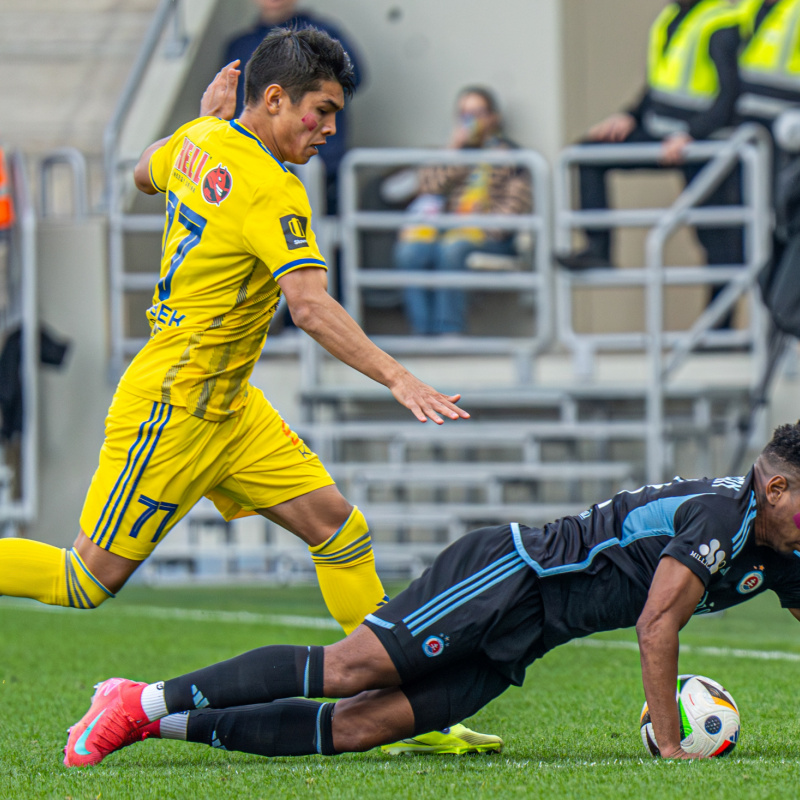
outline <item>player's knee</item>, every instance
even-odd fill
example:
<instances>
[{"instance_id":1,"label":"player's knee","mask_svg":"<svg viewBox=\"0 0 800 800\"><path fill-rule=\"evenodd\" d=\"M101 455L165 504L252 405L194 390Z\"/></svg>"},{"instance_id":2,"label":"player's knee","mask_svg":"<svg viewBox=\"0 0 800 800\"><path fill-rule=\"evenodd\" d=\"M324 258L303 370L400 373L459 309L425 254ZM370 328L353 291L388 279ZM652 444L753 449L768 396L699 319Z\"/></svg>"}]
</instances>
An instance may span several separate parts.
<instances>
[{"instance_id":1,"label":"player's knee","mask_svg":"<svg viewBox=\"0 0 800 800\"><path fill-rule=\"evenodd\" d=\"M95 609L106 600L115 596L93 575L74 548L66 552L65 564L62 577L58 580L54 589L54 605L60 605L85 610Z\"/></svg>"}]
</instances>

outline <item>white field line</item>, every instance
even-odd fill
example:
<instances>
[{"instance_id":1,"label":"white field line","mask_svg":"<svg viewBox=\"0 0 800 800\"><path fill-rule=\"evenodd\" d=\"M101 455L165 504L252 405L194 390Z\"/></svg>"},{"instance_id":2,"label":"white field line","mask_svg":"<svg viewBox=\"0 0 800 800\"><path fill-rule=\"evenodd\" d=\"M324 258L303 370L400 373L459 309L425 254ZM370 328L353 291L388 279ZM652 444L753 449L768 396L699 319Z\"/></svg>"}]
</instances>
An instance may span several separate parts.
<instances>
[{"instance_id":1,"label":"white field line","mask_svg":"<svg viewBox=\"0 0 800 800\"><path fill-rule=\"evenodd\" d=\"M267 625L305 629L342 630L333 619L293 615L274 615L243 611L223 611L146 606L123 606L113 609L113 613L119 616L212 623L233 623L257 625ZM705 655L717 657L777 661L800 662L800 654L774 650L770 651L734 648L702 646L682 644L680 648L682 654ZM596 639L576 639L567 644L572 647L623 650L638 652L637 642L618 640ZM76 610L49 606L30 601L5 598L0 602L0 611L6 608L44 613L81 613Z\"/></svg>"},{"instance_id":2,"label":"white field line","mask_svg":"<svg viewBox=\"0 0 800 800\"><path fill-rule=\"evenodd\" d=\"M295 615L274 615L243 611L225 611L146 606L123 606L113 609L113 613L119 616L147 618L167 620L183 620L214 623L234 623L314 629L342 630L337 622L331 618L320 618ZM4 598L0 603L0 611L8 607L18 610L24 610L42 613L84 613L74 609L48 606L32 601L19 600Z\"/></svg>"},{"instance_id":3,"label":"white field line","mask_svg":"<svg viewBox=\"0 0 800 800\"><path fill-rule=\"evenodd\" d=\"M703 646L680 644L680 654L706 655L717 657L750 659L774 661L800 662L800 654L780 651L770 651L720 647ZM637 642L615 640L595 639L578 639L567 643L571 646L604 649L613 649L628 650L638 652L639 648Z\"/></svg>"}]
</instances>

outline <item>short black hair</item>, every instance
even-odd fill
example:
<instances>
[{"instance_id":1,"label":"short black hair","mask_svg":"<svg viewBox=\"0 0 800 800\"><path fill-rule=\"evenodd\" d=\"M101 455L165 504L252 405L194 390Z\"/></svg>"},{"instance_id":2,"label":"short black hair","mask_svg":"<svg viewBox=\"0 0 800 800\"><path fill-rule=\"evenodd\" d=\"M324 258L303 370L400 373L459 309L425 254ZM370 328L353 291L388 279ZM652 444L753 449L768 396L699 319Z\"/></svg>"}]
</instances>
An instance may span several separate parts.
<instances>
[{"instance_id":1,"label":"short black hair","mask_svg":"<svg viewBox=\"0 0 800 800\"><path fill-rule=\"evenodd\" d=\"M458 93L457 100L460 100L467 95L473 94L481 97L484 101L489 112L493 114L499 114L499 104L496 96L494 92L486 87L478 85L469 85L462 88Z\"/></svg>"},{"instance_id":2,"label":"short black hair","mask_svg":"<svg viewBox=\"0 0 800 800\"><path fill-rule=\"evenodd\" d=\"M325 32L313 27L300 29L281 27L273 30L262 40L245 66L245 104L249 105L258 102L266 88L273 84L280 85L288 94L292 103L296 103L308 92L318 90L324 80L338 81L349 98L355 89L354 71L351 60L339 41Z\"/></svg>"},{"instance_id":3,"label":"short black hair","mask_svg":"<svg viewBox=\"0 0 800 800\"><path fill-rule=\"evenodd\" d=\"M782 464L790 469L796 477L800 477L800 421L793 424L785 424L776 428L770 441L762 451L762 455L774 469Z\"/></svg>"}]
</instances>

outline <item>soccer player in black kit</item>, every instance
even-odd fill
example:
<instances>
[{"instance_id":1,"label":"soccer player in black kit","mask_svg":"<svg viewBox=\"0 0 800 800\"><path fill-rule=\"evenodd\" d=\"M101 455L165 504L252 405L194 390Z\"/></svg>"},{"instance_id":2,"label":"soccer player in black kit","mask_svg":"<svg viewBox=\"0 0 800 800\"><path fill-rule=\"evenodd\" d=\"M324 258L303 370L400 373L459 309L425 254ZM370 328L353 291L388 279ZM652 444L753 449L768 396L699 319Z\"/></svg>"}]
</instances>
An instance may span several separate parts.
<instances>
[{"instance_id":1,"label":"soccer player in black kit","mask_svg":"<svg viewBox=\"0 0 800 800\"><path fill-rule=\"evenodd\" d=\"M681 748L675 689L678 670L679 632L693 614L724 610L771 588L797 619L800 615L800 422L779 427L746 476L682 480L622 492L580 514L534 529L515 523L473 531L442 552L427 572L344 639L328 647L267 646L174 679L149 685L115 677L99 684L89 711L73 729L65 763L70 766L70 746L101 760L108 753L149 736L179 739L269 756L362 751L469 717L512 684L521 685L527 666L557 645L596 632L636 625L645 693L662 757L689 758ZM342 697L337 703L318 703L308 697Z\"/></svg>"}]
</instances>

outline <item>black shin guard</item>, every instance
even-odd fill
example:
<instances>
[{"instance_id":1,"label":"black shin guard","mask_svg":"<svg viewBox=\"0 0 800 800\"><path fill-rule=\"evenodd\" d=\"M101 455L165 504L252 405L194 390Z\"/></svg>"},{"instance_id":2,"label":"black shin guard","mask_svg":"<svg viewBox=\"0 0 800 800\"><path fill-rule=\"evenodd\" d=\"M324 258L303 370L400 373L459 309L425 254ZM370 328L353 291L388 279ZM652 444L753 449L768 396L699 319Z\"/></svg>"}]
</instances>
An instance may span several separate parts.
<instances>
[{"instance_id":1,"label":"black shin guard","mask_svg":"<svg viewBox=\"0 0 800 800\"><path fill-rule=\"evenodd\" d=\"M314 754L335 755L332 738L332 721L334 704L300 699L286 699L268 703L218 710L195 711L190 713L187 731L187 740L231 751L237 751L266 756L296 756Z\"/></svg>"},{"instance_id":2,"label":"black shin guard","mask_svg":"<svg viewBox=\"0 0 800 800\"><path fill-rule=\"evenodd\" d=\"M164 695L168 712L173 713L209 707L218 709L257 703L266 703L275 699L299 696L314 697L323 696L323 670L324 652L321 646L308 647L275 645L256 649L233 658L165 682Z\"/></svg>"}]
</instances>

